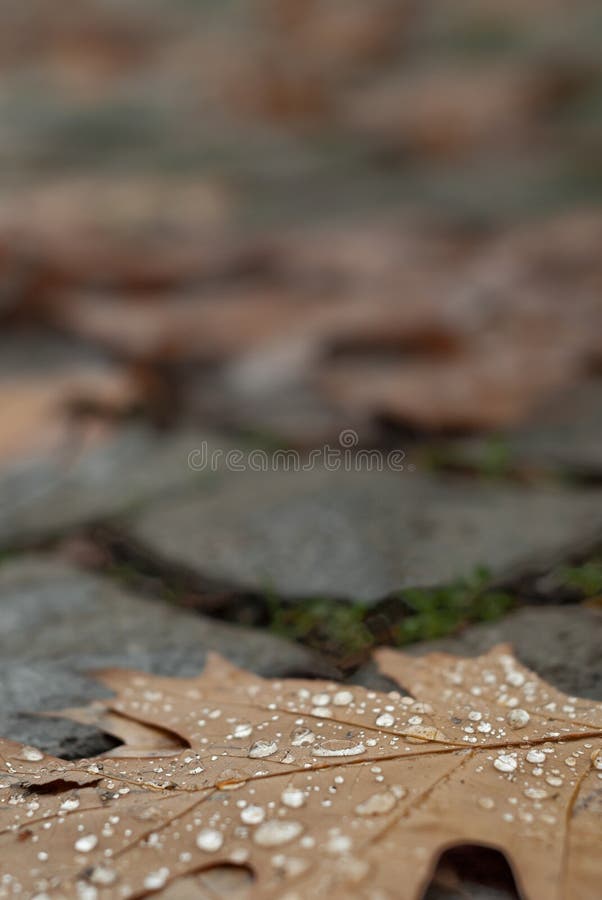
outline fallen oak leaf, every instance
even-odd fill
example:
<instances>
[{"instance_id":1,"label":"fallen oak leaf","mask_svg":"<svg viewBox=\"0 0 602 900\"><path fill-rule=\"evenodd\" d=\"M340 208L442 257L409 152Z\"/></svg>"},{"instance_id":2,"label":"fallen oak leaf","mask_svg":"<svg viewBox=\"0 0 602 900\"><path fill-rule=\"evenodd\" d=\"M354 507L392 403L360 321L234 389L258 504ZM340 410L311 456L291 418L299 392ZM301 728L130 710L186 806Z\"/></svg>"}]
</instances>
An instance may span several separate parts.
<instances>
[{"instance_id":1,"label":"fallen oak leaf","mask_svg":"<svg viewBox=\"0 0 602 900\"><path fill-rule=\"evenodd\" d=\"M239 670L215 655L198 678L174 679L118 670L105 671L100 679L117 694L95 709L178 735L190 748L158 758L104 756L72 763L52 758L35 749L2 740L0 844L7 883L25 897L139 897L166 889L168 897L181 886L188 896L206 896L209 889L191 876L229 865L255 877L247 896L301 898L320 892L336 897L397 898L402 881L407 899L420 898L441 852L460 843L485 844L506 853L524 897L539 900L597 897L602 865L601 843L602 705L562 695L519 664L504 645L479 658L465 660L438 654L418 659L388 650L376 654L383 672L412 690L412 697L308 680L269 681ZM68 791L39 789L67 784Z\"/></svg>"}]
</instances>

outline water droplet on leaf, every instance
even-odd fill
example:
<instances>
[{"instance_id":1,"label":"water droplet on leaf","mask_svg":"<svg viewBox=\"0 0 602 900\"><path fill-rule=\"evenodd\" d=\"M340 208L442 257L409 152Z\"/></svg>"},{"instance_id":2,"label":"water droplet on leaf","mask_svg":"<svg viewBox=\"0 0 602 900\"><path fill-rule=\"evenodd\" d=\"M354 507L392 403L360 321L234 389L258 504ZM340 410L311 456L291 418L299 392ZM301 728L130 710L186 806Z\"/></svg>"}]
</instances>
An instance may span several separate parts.
<instances>
[{"instance_id":1,"label":"water droplet on leaf","mask_svg":"<svg viewBox=\"0 0 602 900\"><path fill-rule=\"evenodd\" d=\"M255 831L253 838L258 845L266 847L278 846L288 843L293 840L303 832L303 826L299 822L287 820L280 820L274 819L264 823Z\"/></svg>"},{"instance_id":2,"label":"water droplet on leaf","mask_svg":"<svg viewBox=\"0 0 602 900\"><path fill-rule=\"evenodd\" d=\"M254 743L250 749L248 754L250 758L263 758L268 757L276 753L279 749L277 741L265 741L259 740Z\"/></svg>"}]
</instances>

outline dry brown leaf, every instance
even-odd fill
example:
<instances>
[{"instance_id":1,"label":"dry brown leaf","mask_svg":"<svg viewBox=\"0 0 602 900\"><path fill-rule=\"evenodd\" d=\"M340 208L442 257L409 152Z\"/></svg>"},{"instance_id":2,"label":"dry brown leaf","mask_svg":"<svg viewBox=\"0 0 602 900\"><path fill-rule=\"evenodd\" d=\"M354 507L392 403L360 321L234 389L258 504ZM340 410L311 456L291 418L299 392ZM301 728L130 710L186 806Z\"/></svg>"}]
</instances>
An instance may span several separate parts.
<instances>
[{"instance_id":1,"label":"dry brown leaf","mask_svg":"<svg viewBox=\"0 0 602 900\"><path fill-rule=\"evenodd\" d=\"M220 362L265 346L276 340L285 341L288 335L310 332L333 319L331 310L337 302L267 286L260 289L217 291L213 296L187 297L161 295L140 301L96 295L86 298L74 297L72 306L67 304L63 318L56 316L65 327L88 339L117 350L129 358L172 359L179 360L194 359L209 362Z\"/></svg>"},{"instance_id":2,"label":"dry brown leaf","mask_svg":"<svg viewBox=\"0 0 602 900\"><path fill-rule=\"evenodd\" d=\"M0 378L0 405L4 427L0 435L0 461L4 462L27 456L36 457L63 448L76 436L80 442L84 436L82 430L76 428L76 418L72 413L78 405L96 411L99 425L107 424L112 416L118 416L133 408L138 399L136 386L125 371L97 371L76 366L72 371L23 377L16 375ZM93 437L95 432L87 428L87 437ZM99 437L104 430L103 426L94 437Z\"/></svg>"},{"instance_id":3,"label":"dry brown leaf","mask_svg":"<svg viewBox=\"0 0 602 900\"><path fill-rule=\"evenodd\" d=\"M100 176L33 182L26 188L0 191L0 243L7 280L14 282L16 293L25 292L20 299L22 318L41 312L48 318L56 307L63 309L65 289L81 286L92 288L109 285L112 289L142 291L185 285L201 277L214 277L241 264L241 251L236 241L224 240L222 232L229 218L230 200L223 185L209 179L189 181L179 179L113 178Z\"/></svg>"},{"instance_id":4,"label":"dry brown leaf","mask_svg":"<svg viewBox=\"0 0 602 900\"><path fill-rule=\"evenodd\" d=\"M533 89L529 80L533 73L524 73L518 66L500 68L489 63L485 72L471 67L429 68L423 71L403 72L399 78L377 83L352 94L343 109L341 118L352 129L403 147L427 157L455 158L488 147L515 142L533 127Z\"/></svg>"},{"instance_id":5,"label":"dry brown leaf","mask_svg":"<svg viewBox=\"0 0 602 900\"><path fill-rule=\"evenodd\" d=\"M188 897L230 896L304 898L309 896L391 898L420 898L443 850L458 844L477 843L505 852L524 897L530 900L596 900L602 875L602 705L562 695L516 661L504 644L475 660L436 654L417 659L387 649L377 655L382 671L412 692L411 697L330 683L302 680L269 681L242 671L214 655L200 677L174 679L111 669L100 677L117 695L95 707L101 722L114 717L115 730L144 746L126 745L128 755L66 762L4 739L2 743L0 846L3 863L2 896L67 898ZM188 743L186 750L160 748L165 731Z\"/></svg>"},{"instance_id":6,"label":"dry brown leaf","mask_svg":"<svg viewBox=\"0 0 602 900\"><path fill-rule=\"evenodd\" d=\"M359 0L347 0L343 4L337 0L282 0L260 0L259 7L262 19L274 35L274 39L285 43L290 54L311 59L313 66L338 71L342 68L375 62L381 67L383 62L399 49L400 39L405 33L412 12L411 4L394 0L378 0L368 5Z\"/></svg>"},{"instance_id":7,"label":"dry brown leaf","mask_svg":"<svg viewBox=\"0 0 602 900\"><path fill-rule=\"evenodd\" d=\"M213 406L212 418L234 424L248 422L247 408L257 411L255 422L275 422L277 434L290 432L272 417L275 387L281 394L292 385L283 407L294 410L303 394L322 412L320 421L343 421L361 431L378 417L433 430L503 427L523 420L541 401L587 374L602 359L602 269L597 251L602 235L602 217L586 211L488 237L451 236L445 229L388 222L294 230L233 245L220 241L204 248L205 259L186 257L194 241L155 257L141 234L142 259L126 242L121 256L82 256L61 277L73 286L56 289L45 317L60 329L104 346L128 360L142 360L150 369L163 363L200 362L221 367L218 387L231 399L232 417ZM206 370L199 375L199 394L219 395ZM69 246L70 225L63 233L64 248ZM144 294L128 292L127 287L146 287ZM329 425L317 440L330 439ZM97 266L107 269L99 281Z\"/></svg>"}]
</instances>

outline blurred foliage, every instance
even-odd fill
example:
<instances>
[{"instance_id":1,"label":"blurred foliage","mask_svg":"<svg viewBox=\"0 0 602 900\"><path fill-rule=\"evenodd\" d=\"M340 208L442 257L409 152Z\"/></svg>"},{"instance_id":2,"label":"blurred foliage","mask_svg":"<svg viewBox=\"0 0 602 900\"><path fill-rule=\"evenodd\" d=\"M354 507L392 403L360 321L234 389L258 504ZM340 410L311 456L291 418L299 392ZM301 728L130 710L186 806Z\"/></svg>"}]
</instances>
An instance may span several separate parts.
<instances>
[{"instance_id":1,"label":"blurred foliage","mask_svg":"<svg viewBox=\"0 0 602 900\"><path fill-rule=\"evenodd\" d=\"M280 636L305 643L336 655L346 656L361 653L370 649L375 643L374 635L366 625L366 618L371 614L365 606L332 599L307 599L291 605L272 596L269 603L270 609L270 629Z\"/></svg>"},{"instance_id":2,"label":"blurred foliage","mask_svg":"<svg viewBox=\"0 0 602 900\"><path fill-rule=\"evenodd\" d=\"M580 593L582 597L587 599L602 595L602 559L593 559L579 565L564 567L560 569L556 577L560 585Z\"/></svg>"},{"instance_id":3,"label":"blurred foliage","mask_svg":"<svg viewBox=\"0 0 602 900\"><path fill-rule=\"evenodd\" d=\"M403 597L412 610L396 627L397 643L404 644L419 640L427 640L439 638L452 633L467 622L491 621L500 617L512 607L514 601L510 594L492 589L490 573L484 568L479 568L471 576L455 581L452 585L425 590L416 589L404 592Z\"/></svg>"},{"instance_id":4,"label":"blurred foliage","mask_svg":"<svg viewBox=\"0 0 602 900\"><path fill-rule=\"evenodd\" d=\"M308 644L342 658L359 659L379 643L391 643L400 646L419 641L440 638L453 633L466 624L477 622L492 621L500 617L514 605L514 599L510 594L491 588L491 574L484 568L479 568L470 575L443 587L407 590L375 607L333 599L317 598L302 600L292 605L282 601L273 595L269 597L269 628L281 636Z\"/></svg>"},{"instance_id":5,"label":"blurred foliage","mask_svg":"<svg viewBox=\"0 0 602 900\"><path fill-rule=\"evenodd\" d=\"M472 474L490 479L501 479L510 477L517 472L517 462L513 456L512 450L505 438L500 435L490 435L482 438L480 442L468 454L465 447L444 443L432 445L423 451L421 455L421 461L426 468L433 471L443 470L469 470Z\"/></svg>"}]
</instances>

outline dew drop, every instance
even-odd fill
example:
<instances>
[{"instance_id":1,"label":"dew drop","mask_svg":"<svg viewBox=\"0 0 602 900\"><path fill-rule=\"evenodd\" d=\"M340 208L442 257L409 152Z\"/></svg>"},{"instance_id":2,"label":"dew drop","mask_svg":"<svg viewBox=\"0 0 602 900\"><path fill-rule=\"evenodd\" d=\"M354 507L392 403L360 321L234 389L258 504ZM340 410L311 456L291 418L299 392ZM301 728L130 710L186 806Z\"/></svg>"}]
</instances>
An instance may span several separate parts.
<instances>
[{"instance_id":1,"label":"dew drop","mask_svg":"<svg viewBox=\"0 0 602 900\"><path fill-rule=\"evenodd\" d=\"M92 834L81 836L75 843L75 850L82 853L87 853L94 849L98 843L98 838Z\"/></svg>"},{"instance_id":2,"label":"dew drop","mask_svg":"<svg viewBox=\"0 0 602 900\"><path fill-rule=\"evenodd\" d=\"M34 747L30 746L26 746L22 748L18 758L29 761L34 762L43 760L44 755L41 751Z\"/></svg>"},{"instance_id":3,"label":"dew drop","mask_svg":"<svg viewBox=\"0 0 602 900\"><path fill-rule=\"evenodd\" d=\"M80 800L74 797L72 798L68 798L64 800L60 807L60 811L69 812L76 810L80 805Z\"/></svg>"},{"instance_id":4,"label":"dew drop","mask_svg":"<svg viewBox=\"0 0 602 900\"><path fill-rule=\"evenodd\" d=\"M333 698L333 704L336 706L346 706L350 705L353 701L353 694L349 691L338 691Z\"/></svg>"},{"instance_id":5,"label":"dew drop","mask_svg":"<svg viewBox=\"0 0 602 900\"><path fill-rule=\"evenodd\" d=\"M265 810L263 807L255 805L249 805L242 810L240 816L241 820L246 824L255 825L262 823L265 818Z\"/></svg>"},{"instance_id":6,"label":"dew drop","mask_svg":"<svg viewBox=\"0 0 602 900\"><path fill-rule=\"evenodd\" d=\"M161 868L148 874L144 880L144 887L149 890L156 890L165 886L169 877L170 873L169 869L166 867L161 867Z\"/></svg>"},{"instance_id":7,"label":"dew drop","mask_svg":"<svg viewBox=\"0 0 602 900\"><path fill-rule=\"evenodd\" d=\"M367 751L364 743L353 743L352 741L340 740L327 740L315 746L312 751L314 756L325 757L343 757L359 755Z\"/></svg>"},{"instance_id":8,"label":"dew drop","mask_svg":"<svg viewBox=\"0 0 602 900\"><path fill-rule=\"evenodd\" d=\"M319 693L312 696L312 704L317 707L323 707L328 705L330 701L330 695L326 693Z\"/></svg>"},{"instance_id":9,"label":"dew drop","mask_svg":"<svg viewBox=\"0 0 602 900\"><path fill-rule=\"evenodd\" d=\"M377 717L375 722L376 726L383 727L392 727L395 723L395 718L392 714L388 713L383 713Z\"/></svg>"},{"instance_id":10,"label":"dew drop","mask_svg":"<svg viewBox=\"0 0 602 900\"><path fill-rule=\"evenodd\" d=\"M508 754L502 754L494 760L493 766L499 771L506 773L510 773L516 770L518 765L516 757Z\"/></svg>"},{"instance_id":11,"label":"dew drop","mask_svg":"<svg viewBox=\"0 0 602 900\"><path fill-rule=\"evenodd\" d=\"M251 758L261 758L268 757L276 753L279 749L277 741L265 741L259 740L254 743L250 749L248 755Z\"/></svg>"},{"instance_id":12,"label":"dew drop","mask_svg":"<svg viewBox=\"0 0 602 900\"><path fill-rule=\"evenodd\" d=\"M295 821L273 819L260 825L253 835L253 840L260 846L268 847L279 846L288 843L293 840L301 834L303 830L302 824Z\"/></svg>"},{"instance_id":13,"label":"dew drop","mask_svg":"<svg viewBox=\"0 0 602 900\"><path fill-rule=\"evenodd\" d=\"M507 721L510 726L515 729L519 729L525 727L530 720L530 716L528 712L521 708L515 708L510 711L507 716Z\"/></svg>"},{"instance_id":14,"label":"dew drop","mask_svg":"<svg viewBox=\"0 0 602 900\"><path fill-rule=\"evenodd\" d=\"M296 747L309 745L314 743L316 736L309 728L300 727L293 730L291 734L291 744Z\"/></svg>"},{"instance_id":15,"label":"dew drop","mask_svg":"<svg viewBox=\"0 0 602 900\"><path fill-rule=\"evenodd\" d=\"M219 850L223 843L223 834L215 829L207 828L197 833L196 842L198 848L206 852L215 852Z\"/></svg>"},{"instance_id":16,"label":"dew drop","mask_svg":"<svg viewBox=\"0 0 602 900\"><path fill-rule=\"evenodd\" d=\"M247 774L237 769L229 768L222 771L220 781L216 783L217 790L228 791L240 789L245 783L247 779Z\"/></svg>"},{"instance_id":17,"label":"dew drop","mask_svg":"<svg viewBox=\"0 0 602 900\"><path fill-rule=\"evenodd\" d=\"M149 702L158 702L163 699L163 695L160 691L146 690L143 693L143 698Z\"/></svg>"},{"instance_id":18,"label":"dew drop","mask_svg":"<svg viewBox=\"0 0 602 900\"><path fill-rule=\"evenodd\" d=\"M482 797L477 801L479 806L484 809L489 810L495 808L495 803L493 799L489 797Z\"/></svg>"},{"instance_id":19,"label":"dew drop","mask_svg":"<svg viewBox=\"0 0 602 900\"><path fill-rule=\"evenodd\" d=\"M537 800L542 800L548 797L548 793L545 789L535 788L529 787L524 790L524 795L530 799Z\"/></svg>"},{"instance_id":20,"label":"dew drop","mask_svg":"<svg viewBox=\"0 0 602 900\"><path fill-rule=\"evenodd\" d=\"M593 767L597 770L602 770L602 750L598 749L592 753L591 758L592 763Z\"/></svg>"},{"instance_id":21,"label":"dew drop","mask_svg":"<svg viewBox=\"0 0 602 900\"><path fill-rule=\"evenodd\" d=\"M238 864L242 864L248 860L250 852L246 847L240 847L234 849L230 854L230 859L233 863Z\"/></svg>"},{"instance_id":22,"label":"dew drop","mask_svg":"<svg viewBox=\"0 0 602 900\"><path fill-rule=\"evenodd\" d=\"M543 750L535 749L531 749L527 754L527 761L534 764L542 764L546 759L546 755Z\"/></svg>"},{"instance_id":23,"label":"dew drop","mask_svg":"<svg viewBox=\"0 0 602 900\"><path fill-rule=\"evenodd\" d=\"M326 846L327 851L334 854L345 854L349 852L352 846L352 842L351 838L345 835L333 835L329 840Z\"/></svg>"},{"instance_id":24,"label":"dew drop","mask_svg":"<svg viewBox=\"0 0 602 900\"><path fill-rule=\"evenodd\" d=\"M91 882L98 885L107 886L113 884L117 878L117 874L115 870L103 865L98 865L91 870L88 877Z\"/></svg>"},{"instance_id":25,"label":"dew drop","mask_svg":"<svg viewBox=\"0 0 602 900\"><path fill-rule=\"evenodd\" d=\"M439 730L432 726L416 725L410 725L405 731L406 736L411 740L413 739L419 741L443 741L447 740L445 735Z\"/></svg>"},{"instance_id":26,"label":"dew drop","mask_svg":"<svg viewBox=\"0 0 602 900\"><path fill-rule=\"evenodd\" d=\"M300 789L292 787L288 787L281 793L281 800L283 804L291 808L299 808L305 804L305 793Z\"/></svg>"},{"instance_id":27,"label":"dew drop","mask_svg":"<svg viewBox=\"0 0 602 900\"><path fill-rule=\"evenodd\" d=\"M430 714L433 712L433 708L430 704L423 702L415 702L412 706L412 711L418 714Z\"/></svg>"},{"instance_id":28,"label":"dew drop","mask_svg":"<svg viewBox=\"0 0 602 900\"><path fill-rule=\"evenodd\" d=\"M252 733L253 729L251 723L240 723L235 726L233 733L235 738L244 738L249 737Z\"/></svg>"},{"instance_id":29,"label":"dew drop","mask_svg":"<svg viewBox=\"0 0 602 900\"><path fill-rule=\"evenodd\" d=\"M547 783L551 786L556 787L561 787L563 784L563 780L560 776L548 775L545 779L546 783Z\"/></svg>"},{"instance_id":30,"label":"dew drop","mask_svg":"<svg viewBox=\"0 0 602 900\"><path fill-rule=\"evenodd\" d=\"M385 814L391 811L396 804L397 800L396 796L391 792L390 791L379 793L373 795L369 798L356 806L355 811L360 815L365 816L369 816Z\"/></svg>"}]
</instances>

